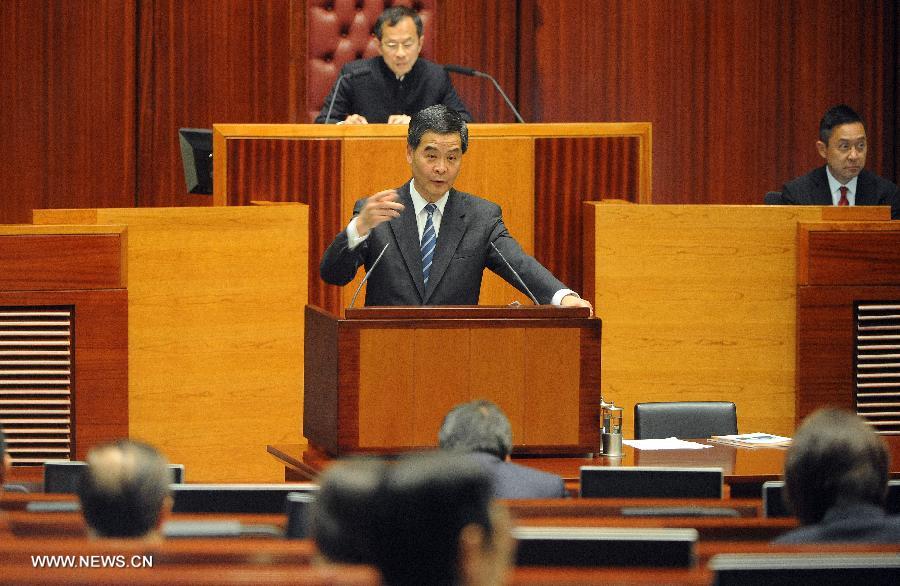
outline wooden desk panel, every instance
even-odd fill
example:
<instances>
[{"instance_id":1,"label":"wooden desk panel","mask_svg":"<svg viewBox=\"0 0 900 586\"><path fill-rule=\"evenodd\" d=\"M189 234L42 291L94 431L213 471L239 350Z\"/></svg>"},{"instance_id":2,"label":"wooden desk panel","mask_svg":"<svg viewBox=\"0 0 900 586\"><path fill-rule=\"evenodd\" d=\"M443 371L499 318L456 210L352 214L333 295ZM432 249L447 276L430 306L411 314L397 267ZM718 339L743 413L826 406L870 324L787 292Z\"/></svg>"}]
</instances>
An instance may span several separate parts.
<instances>
[{"instance_id":1,"label":"wooden desk panel","mask_svg":"<svg viewBox=\"0 0 900 586\"><path fill-rule=\"evenodd\" d=\"M873 213L887 214L887 209L858 207L842 208L803 206L625 205L610 203L585 203L585 210L586 293L593 298L597 315L604 320L604 366L602 392L604 399L624 408L626 437L633 437L633 405L641 401L735 401L740 432L762 431L789 436L795 428L797 225L803 221L818 221L825 217L850 221L872 218Z\"/></svg>"},{"instance_id":2,"label":"wooden desk panel","mask_svg":"<svg viewBox=\"0 0 900 586\"><path fill-rule=\"evenodd\" d=\"M105 209L88 210L35 210L34 219L42 229L75 221L127 226L128 350L128 410L124 411L130 436L155 444L172 462L184 464L190 482L278 482L283 469L259 455L264 445L277 441L299 440L302 415L304 307L306 303L308 246L306 205L225 207Z\"/></svg>"}]
</instances>

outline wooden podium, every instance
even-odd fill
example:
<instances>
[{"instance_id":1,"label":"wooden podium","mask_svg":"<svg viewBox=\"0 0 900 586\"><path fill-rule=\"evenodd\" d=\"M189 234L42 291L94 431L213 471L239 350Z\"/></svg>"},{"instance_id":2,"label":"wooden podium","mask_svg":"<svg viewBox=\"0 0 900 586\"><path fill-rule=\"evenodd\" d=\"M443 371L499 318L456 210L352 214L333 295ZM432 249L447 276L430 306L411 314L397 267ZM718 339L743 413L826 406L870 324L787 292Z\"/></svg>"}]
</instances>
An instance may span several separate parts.
<instances>
[{"instance_id":1,"label":"wooden podium","mask_svg":"<svg viewBox=\"0 0 900 586\"><path fill-rule=\"evenodd\" d=\"M434 447L443 417L455 404L479 398L495 401L508 414L514 431L514 450L519 453L585 453L597 450L600 394L601 320L589 317L585 308L460 306L452 307L377 307L346 310L344 320L315 306L306 306L304 418L303 431L311 445L335 457L353 453L388 453Z\"/></svg>"}]
</instances>

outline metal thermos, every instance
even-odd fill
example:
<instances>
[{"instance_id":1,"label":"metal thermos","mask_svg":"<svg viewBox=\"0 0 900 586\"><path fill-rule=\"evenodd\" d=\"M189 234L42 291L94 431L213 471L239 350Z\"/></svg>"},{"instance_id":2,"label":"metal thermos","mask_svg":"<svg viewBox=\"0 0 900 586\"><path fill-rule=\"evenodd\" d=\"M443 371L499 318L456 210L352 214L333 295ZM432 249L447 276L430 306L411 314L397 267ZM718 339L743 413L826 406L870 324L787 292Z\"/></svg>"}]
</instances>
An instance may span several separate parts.
<instances>
[{"instance_id":1,"label":"metal thermos","mask_svg":"<svg viewBox=\"0 0 900 586\"><path fill-rule=\"evenodd\" d=\"M603 456L614 457L621 457L623 454L622 431L622 425L623 411L621 407L617 407L612 403L601 402L601 418L602 422L601 437L601 452Z\"/></svg>"}]
</instances>

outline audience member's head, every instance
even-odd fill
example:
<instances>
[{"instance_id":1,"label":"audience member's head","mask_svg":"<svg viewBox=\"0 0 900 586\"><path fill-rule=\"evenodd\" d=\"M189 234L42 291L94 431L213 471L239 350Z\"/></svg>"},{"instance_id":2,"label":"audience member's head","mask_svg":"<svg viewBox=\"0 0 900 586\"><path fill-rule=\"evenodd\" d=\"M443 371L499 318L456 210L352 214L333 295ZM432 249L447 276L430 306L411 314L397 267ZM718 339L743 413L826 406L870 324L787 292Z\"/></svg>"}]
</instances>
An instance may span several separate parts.
<instances>
[{"instance_id":1,"label":"audience member's head","mask_svg":"<svg viewBox=\"0 0 900 586\"><path fill-rule=\"evenodd\" d=\"M455 406L445 417L439 433L439 444L442 449L463 452L482 452L494 455L501 459L505 459L511 454L513 445L511 424L502 410L494 403L484 400L476 400Z\"/></svg>"},{"instance_id":2,"label":"audience member's head","mask_svg":"<svg viewBox=\"0 0 900 586\"><path fill-rule=\"evenodd\" d=\"M92 533L100 537L115 537L124 538L153 536L157 534L165 510L170 507L171 501L169 486L171 476L166 459L154 448L146 444L129 440L121 440L114 443L96 447L89 452L86 461L87 467L80 481L78 492L84 517Z\"/></svg>"},{"instance_id":3,"label":"audience member's head","mask_svg":"<svg viewBox=\"0 0 900 586\"><path fill-rule=\"evenodd\" d=\"M349 564L372 564L374 560L372 550L372 534L375 521L375 498L385 472L385 462L375 458L358 458L336 462L319 477L320 489L312 506L310 532L322 557L329 562Z\"/></svg>"},{"instance_id":4,"label":"audience member's head","mask_svg":"<svg viewBox=\"0 0 900 586\"><path fill-rule=\"evenodd\" d=\"M427 584L434 585L467 584L501 584L511 561L513 545L507 512L493 501L491 480L481 466L463 455L442 452L404 456L388 468L378 496L379 522L375 547L376 563L387 585L398 586Z\"/></svg>"},{"instance_id":5,"label":"audience member's head","mask_svg":"<svg viewBox=\"0 0 900 586\"><path fill-rule=\"evenodd\" d=\"M784 474L787 502L803 525L819 523L827 511L837 503L861 502L882 505L886 492L889 469L889 456L884 443L864 421L849 411L827 408L815 412L806 419L796 433L786 457Z\"/></svg>"}]
</instances>

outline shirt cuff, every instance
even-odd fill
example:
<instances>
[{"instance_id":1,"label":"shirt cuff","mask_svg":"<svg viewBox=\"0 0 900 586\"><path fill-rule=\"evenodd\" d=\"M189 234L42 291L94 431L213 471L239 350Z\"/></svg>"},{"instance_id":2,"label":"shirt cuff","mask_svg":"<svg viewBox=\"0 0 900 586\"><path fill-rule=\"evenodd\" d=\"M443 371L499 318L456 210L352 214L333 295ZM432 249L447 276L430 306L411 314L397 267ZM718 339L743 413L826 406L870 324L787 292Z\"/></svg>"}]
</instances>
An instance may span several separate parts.
<instances>
[{"instance_id":1,"label":"shirt cuff","mask_svg":"<svg viewBox=\"0 0 900 586\"><path fill-rule=\"evenodd\" d=\"M568 295L573 295L579 298L581 297L575 292L569 289L562 289L557 291L552 298L551 303L552 305L557 306L561 305L561 302L564 297Z\"/></svg>"},{"instance_id":2,"label":"shirt cuff","mask_svg":"<svg viewBox=\"0 0 900 586\"><path fill-rule=\"evenodd\" d=\"M348 240L348 249L352 250L367 239L370 233L360 237L356 228L356 223L357 217L354 217L349 223L346 229Z\"/></svg>"}]
</instances>

